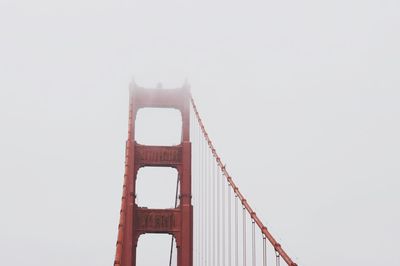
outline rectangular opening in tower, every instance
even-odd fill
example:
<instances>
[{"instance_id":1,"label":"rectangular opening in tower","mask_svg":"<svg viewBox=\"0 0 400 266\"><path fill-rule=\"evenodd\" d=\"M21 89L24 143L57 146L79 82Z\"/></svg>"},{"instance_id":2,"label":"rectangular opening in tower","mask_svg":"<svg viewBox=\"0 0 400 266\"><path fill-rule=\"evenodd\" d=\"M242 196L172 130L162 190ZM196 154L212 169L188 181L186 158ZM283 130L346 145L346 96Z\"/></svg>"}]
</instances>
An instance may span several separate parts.
<instances>
[{"instance_id":1,"label":"rectangular opening in tower","mask_svg":"<svg viewBox=\"0 0 400 266\"><path fill-rule=\"evenodd\" d=\"M168 146L177 145L181 143L182 128L182 117L180 111L175 109L163 108L142 108L137 111L135 126L135 139L138 143L146 145L157 145Z\"/></svg>"},{"instance_id":2,"label":"rectangular opening in tower","mask_svg":"<svg viewBox=\"0 0 400 266\"><path fill-rule=\"evenodd\" d=\"M175 203L179 204L179 199L175 196L179 195L179 187L177 186L178 178L178 173L175 168L167 167L144 167L139 169L137 176L136 185L136 202L139 207L144 207L156 209L173 208L175 207Z\"/></svg>"},{"instance_id":3,"label":"rectangular opening in tower","mask_svg":"<svg viewBox=\"0 0 400 266\"><path fill-rule=\"evenodd\" d=\"M165 234L144 234L139 237L137 249L137 256L136 265L151 266L170 265L170 258L171 260L171 266L177 266L177 255L175 239L171 235ZM171 254L171 243L172 245L172 257Z\"/></svg>"}]
</instances>

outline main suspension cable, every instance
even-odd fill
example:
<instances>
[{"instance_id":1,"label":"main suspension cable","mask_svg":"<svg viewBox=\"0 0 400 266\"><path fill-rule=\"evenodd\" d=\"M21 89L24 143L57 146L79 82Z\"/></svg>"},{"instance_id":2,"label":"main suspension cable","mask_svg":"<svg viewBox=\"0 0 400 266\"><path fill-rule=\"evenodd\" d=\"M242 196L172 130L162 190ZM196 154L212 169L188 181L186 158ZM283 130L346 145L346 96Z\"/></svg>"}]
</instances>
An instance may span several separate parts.
<instances>
[{"instance_id":1,"label":"main suspension cable","mask_svg":"<svg viewBox=\"0 0 400 266\"><path fill-rule=\"evenodd\" d=\"M237 206L237 199L239 199L243 204L244 209L249 213L251 217L260 229L262 233L275 249L277 254L290 266L297 266L288 255L282 248L280 243L275 239L261 221L247 202L242 193L241 193L229 174L217 153L213 145L205 128L202 120L200 116L195 103L193 97L191 97L191 104L204 137L217 163L223 174L229 183L235 195L235 203ZM235 241L235 265L237 266L238 261L237 260L238 253L237 248L237 241Z\"/></svg>"}]
</instances>

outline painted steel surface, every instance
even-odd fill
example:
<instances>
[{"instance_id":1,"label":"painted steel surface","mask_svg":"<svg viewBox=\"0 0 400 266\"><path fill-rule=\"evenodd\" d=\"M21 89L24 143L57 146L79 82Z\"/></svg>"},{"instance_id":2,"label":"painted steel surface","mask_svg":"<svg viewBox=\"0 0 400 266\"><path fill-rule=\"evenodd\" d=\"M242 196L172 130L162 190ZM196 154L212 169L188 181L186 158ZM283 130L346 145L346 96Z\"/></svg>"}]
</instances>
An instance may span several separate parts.
<instances>
[{"instance_id":1,"label":"painted steel surface","mask_svg":"<svg viewBox=\"0 0 400 266\"><path fill-rule=\"evenodd\" d=\"M177 249L177 266L193 266L193 207L191 201L191 159L190 124L190 91L187 85L178 89L146 89L131 83L130 90L128 139L126 145L125 171L118 237L114 266L136 266L136 251L140 235L148 233L156 233L169 234L175 237ZM180 186L180 205L173 209L150 209L136 206L136 181L138 170L142 167L173 167L178 171ZM182 116L182 134L181 143L176 146L151 146L138 144L135 140L135 120L138 110L145 107L164 108L171 108L178 109Z\"/></svg>"}]
</instances>

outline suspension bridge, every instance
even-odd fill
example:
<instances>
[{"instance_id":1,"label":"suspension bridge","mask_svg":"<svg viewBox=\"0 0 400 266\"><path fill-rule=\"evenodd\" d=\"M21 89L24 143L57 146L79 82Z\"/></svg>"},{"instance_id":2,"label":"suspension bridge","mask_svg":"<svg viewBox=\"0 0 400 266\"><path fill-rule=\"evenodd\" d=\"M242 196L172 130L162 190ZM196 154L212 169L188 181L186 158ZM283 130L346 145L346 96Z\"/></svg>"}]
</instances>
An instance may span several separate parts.
<instances>
[{"instance_id":1,"label":"suspension bridge","mask_svg":"<svg viewBox=\"0 0 400 266\"><path fill-rule=\"evenodd\" d=\"M279 266L281 262L286 265L297 266L281 245L274 237L257 215L227 170L224 163L218 154L202 120L188 85L175 89L154 88L150 89L140 87L133 83L130 87L129 108L128 137L125 154L125 171L114 266L136 266L136 260L138 240L142 234L171 234L171 245L169 265L172 265L172 255L176 253L176 266L243 266L247 265L258 266L274 265ZM139 144L135 140L135 117L140 108L173 108L180 111L182 119L181 144L173 146L155 146ZM136 178L139 169L145 167L171 167L176 169L178 173L176 187L175 208L163 209L151 209L144 206L138 206L136 200Z\"/></svg>"}]
</instances>

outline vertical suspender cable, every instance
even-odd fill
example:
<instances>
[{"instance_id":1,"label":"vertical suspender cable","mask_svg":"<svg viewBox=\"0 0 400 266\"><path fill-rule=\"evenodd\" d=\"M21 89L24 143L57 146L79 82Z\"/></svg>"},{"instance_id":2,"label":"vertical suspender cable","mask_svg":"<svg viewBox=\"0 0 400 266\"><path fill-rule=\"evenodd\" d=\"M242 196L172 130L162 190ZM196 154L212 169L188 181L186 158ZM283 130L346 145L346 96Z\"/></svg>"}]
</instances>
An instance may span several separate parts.
<instances>
[{"instance_id":1,"label":"vertical suspender cable","mask_svg":"<svg viewBox=\"0 0 400 266\"><path fill-rule=\"evenodd\" d=\"M280 255L276 250L276 266L280 266Z\"/></svg>"},{"instance_id":2,"label":"vertical suspender cable","mask_svg":"<svg viewBox=\"0 0 400 266\"><path fill-rule=\"evenodd\" d=\"M208 190L207 192L208 184L207 174L206 161L206 152L205 141L203 138L202 148L203 146L203 169L204 189L204 202L203 206L204 212L204 233L203 231L204 237L204 255L205 265L208 265L208 214L208 209L207 211L208 203Z\"/></svg>"},{"instance_id":3,"label":"vertical suspender cable","mask_svg":"<svg viewBox=\"0 0 400 266\"><path fill-rule=\"evenodd\" d=\"M193 154L194 134L193 126L194 128L193 119L193 113L190 109L189 111L190 117L189 121L190 123L190 131L189 129L190 135L190 139L192 146L192 152ZM198 229L197 218L197 214L195 210L193 210L193 236L197 241L197 233ZM197 242L193 241L193 265L196 265L197 253ZM192 166L192 176L191 174L192 182L192 187L197 189L197 186L196 181L197 181L194 170L195 170L193 164ZM197 191L193 191L192 196L192 203L195 207L196 205L197 196ZM192 162L195 158L195 157L192 153Z\"/></svg>"},{"instance_id":4,"label":"vertical suspender cable","mask_svg":"<svg viewBox=\"0 0 400 266\"><path fill-rule=\"evenodd\" d=\"M267 266L267 256L266 241L266 237L263 233L263 266Z\"/></svg>"},{"instance_id":5,"label":"vertical suspender cable","mask_svg":"<svg viewBox=\"0 0 400 266\"><path fill-rule=\"evenodd\" d=\"M230 183L228 183L228 222L228 265L231 266L232 264L232 251L231 253L232 247L232 230L231 226L232 222L231 205L231 199L232 201Z\"/></svg>"},{"instance_id":6,"label":"vertical suspender cable","mask_svg":"<svg viewBox=\"0 0 400 266\"><path fill-rule=\"evenodd\" d=\"M197 208L197 210L199 223L198 242L198 253L197 266L201 265L201 238L200 236L202 223L201 220L201 198L202 186L201 182L200 165L201 165L199 157L201 154L199 143L199 132L196 126L196 159L197 163L196 165L196 169L198 184Z\"/></svg>"},{"instance_id":7,"label":"vertical suspender cable","mask_svg":"<svg viewBox=\"0 0 400 266\"><path fill-rule=\"evenodd\" d=\"M201 153L201 162L200 166L201 176L200 174L201 182L201 207L200 205L201 211L201 217L202 223L201 230L202 234L201 243L201 251L202 265L206 265L205 260L205 242L206 240L204 236L206 231L205 228L205 197L206 199L205 192L205 184L206 186L204 175L204 154L203 139L201 135L200 134L199 145Z\"/></svg>"},{"instance_id":8,"label":"vertical suspender cable","mask_svg":"<svg viewBox=\"0 0 400 266\"><path fill-rule=\"evenodd\" d=\"M235 193L235 266L238 266L238 205L237 201L238 201L237 195Z\"/></svg>"},{"instance_id":9,"label":"vertical suspender cable","mask_svg":"<svg viewBox=\"0 0 400 266\"><path fill-rule=\"evenodd\" d=\"M207 202L208 204L207 197L208 199L207 191L208 181L207 177L206 158L206 152L205 141L203 138L202 140L203 160L203 164L202 168L204 184L203 191L204 189L203 202L204 200L203 205L204 216L203 214L204 222L204 226L203 224L204 230L203 232L204 236L204 261L205 265L208 265L208 225L208 221Z\"/></svg>"},{"instance_id":10,"label":"vertical suspender cable","mask_svg":"<svg viewBox=\"0 0 400 266\"><path fill-rule=\"evenodd\" d=\"M205 152L206 156L205 160L206 164L206 171L207 187L206 189L207 193L206 197L207 203L207 208L206 206L207 212L207 265L211 265L210 256L211 258L211 239L210 220L211 217L210 212L210 181L209 168L208 153L207 142L205 142Z\"/></svg>"},{"instance_id":11,"label":"vertical suspender cable","mask_svg":"<svg viewBox=\"0 0 400 266\"><path fill-rule=\"evenodd\" d=\"M220 246L221 241L220 240L220 217L221 213L220 202L220 180L217 167L216 162L214 162L214 166L216 178L216 201L217 209L216 211L217 227L216 233L217 237L217 261L216 265L221 265L220 257L221 253Z\"/></svg>"},{"instance_id":12,"label":"vertical suspender cable","mask_svg":"<svg viewBox=\"0 0 400 266\"><path fill-rule=\"evenodd\" d=\"M206 148L207 146L208 164L208 169L209 187L208 189L210 194L209 199L209 236L210 246L209 244L210 265L214 265L213 262L214 251L213 246L213 219L214 215L213 210L213 204L212 200L213 192L212 168L210 156L209 145L207 141Z\"/></svg>"},{"instance_id":13,"label":"vertical suspender cable","mask_svg":"<svg viewBox=\"0 0 400 266\"><path fill-rule=\"evenodd\" d=\"M202 139L200 133L199 134L199 140L198 144L199 150L199 168L200 188L200 196L199 201L200 217L201 223L200 232L203 233L204 231L204 216L203 211L204 203L203 205L204 193L204 180L202 172L203 167L202 166L202 147L201 143ZM203 250L204 244L203 246L204 237L201 237L200 242L200 259L201 265L204 265L204 248Z\"/></svg>"},{"instance_id":14,"label":"vertical suspender cable","mask_svg":"<svg viewBox=\"0 0 400 266\"><path fill-rule=\"evenodd\" d=\"M256 266L256 253L255 232L255 222L252 218L252 266Z\"/></svg>"},{"instance_id":15,"label":"vertical suspender cable","mask_svg":"<svg viewBox=\"0 0 400 266\"><path fill-rule=\"evenodd\" d=\"M194 208L193 213L193 239L195 240L193 243L193 262L195 266L197 265L197 239L198 227L197 216L197 212ZM198 188L197 184L197 180L195 170L196 170L194 165L192 163L192 176L191 174L192 182L192 188L196 188L193 190L192 197L192 204L197 207L197 188ZM194 138L194 122L193 113L190 109L189 113L190 115L190 139L192 147L192 161L196 160L195 159L195 155L193 154L194 150L195 139Z\"/></svg>"},{"instance_id":16,"label":"vertical suspender cable","mask_svg":"<svg viewBox=\"0 0 400 266\"><path fill-rule=\"evenodd\" d=\"M204 138L202 143L203 149L203 169L204 189L204 207L203 205L204 211L204 253L205 265L209 265L208 256L208 248L209 244L208 231L208 184L207 165L207 161L206 159L207 155L207 151L206 146Z\"/></svg>"},{"instance_id":17,"label":"vertical suspender cable","mask_svg":"<svg viewBox=\"0 0 400 266\"><path fill-rule=\"evenodd\" d=\"M223 176L219 171L220 175L221 184L222 194L221 198L222 214L222 266L225 266L226 261L226 257L225 250L226 249L225 244L225 184Z\"/></svg>"},{"instance_id":18,"label":"vertical suspender cable","mask_svg":"<svg viewBox=\"0 0 400 266\"><path fill-rule=\"evenodd\" d=\"M211 225L211 244L212 258L211 256L212 261L211 265L215 266L215 192L214 190L215 186L214 182L215 180L213 174L213 166L212 156L210 151L209 149L210 170L210 174L211 184L210 189L211 195L210 199L211 219L210 225Z\"/></svg>"},{"instance_id":19,"label":"vertical suspender cable","mask_svg":"<svg viewBox=\"0 0 400 266\"><path fill-rule=\"evenodd\" d=\"M203 216L202 210L203 204L202 205L203 191L203 180L201 171L202 167L201 160L202 153L201 148L201 142L200 144L201 138L200 133L198 130L197 140L198 158L197 156L198 164L198 169L199 189L198 208L199 212L199 216L200 224L199 233L203 232L203 220L202 216ZM202 264L203 254L203 244L202 246L203 236L202 238L200 234L199 236L199 262L198 266Z\"/></svg>"},{"instance_id":20,"label":"vertical suspender cable","mask_svg":"<svg viewBox=\"0 0 400 266\"><path fill-rule=\"evenodd\" d=\"M211 174L212 180L212 227L212 231L213 243L212 247L213 253L213 265L217 265L216 262L217 249L216 232L216 189L215 180L216 182L215 173L215 164L213 160L213 155L211 152L211 147L210 149L210 162L212 167L211 168L212 176Z\"/></svg>"},{"instance_id":21,"label":"vertical suspender cable","mask_svg":"<svg viewBox=\"0 0 400 266\"><path fill-rule=\"evenodd\" d=\"M243 223L242 225L243 229L243 240L242 238L243 246L243 266L246 266L246 247L247 243L246 232L246 210L244 205L242 205L242 209L243 209L242 213Z\"/></svg>"},{"instance_id":22,"label":"vertical suspender cable","mask_svg":"<svg viewBox=\"0 0 400 266\"><path fill-rule=\"evenodd\" d=\"M206 257L205 255L206 261L206 265L210 265L209 256L210 256L209 251L210 242L209 235L209 181L208 168L207 155L207 151L206 142L204 142L204 169L204 176L206 184L205 189L205 232L206 246L205 244L206 252Z\"/></svg>"},{"instance_id":23,"label":"vertical suspender cable","mask_svg":"<svg viewBox=\"0 0 400 266\"><path fill-rule=\"evenodd\" d=\"M198 246L199 238L199 218L198 207L194 209L194 214L195 223L194 225L196 229L195 230L195 240L196 246L195 244L194 262L195 266L199 265L198 259L199 257L199 244ZM196 128L194 122L194 117L192 116L190 121L192 122L193 126L190 133L191 133L192 147L192 161L196 161L197 159L197 147L197 131L195 131ZM196 165L192 165L192 172L195 174L191 176L194 183L195 192L193 196L194 198L194 206L198 206L198 202L199 194L198 192L200 188L198 181L199 181L197 173L197 163Z\"/></svg>"},{"instance_id":24,"label":"vertical suspender cable","mask_svg":"<svg viewBox=\"0 0 400 266\"><path fill-rule=\"evenodd\" d=\"M211 157L210 154L209 144L207 142L207 151L208 159L207 157L208 169L208 175L210 182L208 183L209 185L210 196L208 201L209 207L209 218L210 228L209 232L210 242L211 243L209 247L210 249L210 265L214 265L214 253L213 224L214 213L213 210L214 205L213 200L213 188L212 167L211 163L212 163Z\"/></svg>"},{"instance_id":25,"label":"vertical suspender cable","mask_svg":"<svg viewBox=\"0 0 400 266\"><path fill-rule=\"evenodd\" d=\"M214 216L213 209L213 187L212 168L212 161L210 157L209 147L207 143L208 161L208 166L209 186L209 190L210 194L209 199L209 224L210 228L209 232L210 242L209 249L210 247L210 265L214 265L213 260L214 252L213 243L214 245L213 236L213 220Z\"/></svg>"},{"instance_id":26,"label":"vertical suspender cable","mask_svg":"<svg viewBox=\"0 0 400 266\"><path fill-rule=\"evenodd\" d=\"M198 223L197 242L197 251L198 249L197 256L197 266L201 266L201 213L201 201L200 203L201 195L201 187L202 189L201 182L201 177L199 169L200 163L198 159L200 154L199 145L200 132L196 126L195 125L195 130L196 136L195 140L196 140L195 146L196 148L196 160L197 162L196 167L196 171L197 177L196 175L198 189L197 190L197 219Z\"/></svg>"},{"instance_id":27,"label":"vertical suspender cable","mask_svg":"<svg viewBox=\"0 0 400 266\"><path fill-rule=\"evenodd\" d=\"M207 144L205 141L205 152L206 156L205 160L206 164L206 173L207 187L206 189L207 193L206 197L207 199L207 203L206 207L207 211L207 265L211 265L210 256L211 252L210 245L210 235L211 237L210 228L210 185L209 170L208 151Z\"/></svg>"}]
</instances>

